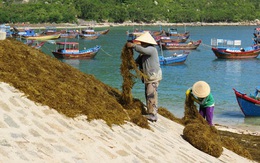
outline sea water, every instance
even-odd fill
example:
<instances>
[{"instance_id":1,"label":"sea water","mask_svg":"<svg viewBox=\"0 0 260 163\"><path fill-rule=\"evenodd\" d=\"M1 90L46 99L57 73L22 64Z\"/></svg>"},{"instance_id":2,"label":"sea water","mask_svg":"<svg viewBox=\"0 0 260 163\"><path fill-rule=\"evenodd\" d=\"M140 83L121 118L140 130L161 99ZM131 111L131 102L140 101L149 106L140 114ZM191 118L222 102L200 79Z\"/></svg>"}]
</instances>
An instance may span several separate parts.
<instances>
[{"instance_id":1,"label":"sea water","mask_svg":"<svg viewBox=\"0 0 260 163\"><path fill-rule=\"evenodd\" d=\"M243 47L249 46L253 44L253 33L255 26L194 26L185 28L190 34L190 40L195 41L201 39L203 43L195 50L191 50L189 56L184 64L172 66L162 66L163 79L160 83L158 91L159 95L159 106L165 107L177 117L182 118L184 114L185 91L192 86L194 82L201 80L208 82L211 88L211 91L215 99L215 107L213 123L216 124L238 126L252 126L258 128L260 125L260 117L252 118L245 118L239 107L234 93L233 88L248 94L253 93L256 86L260 85L260 58L250 59L231 60L225 59L217 59L211 49L211 38L224 39L241 40ZM109 27L110 31L107 35L103 35L95 40L85 40L80 38L70 39L60 39L55 41L76 41L80 43L81 49L86 48L90 48L96 45L101 45L102 47L95 59L88 60L84 59L60 60L74 67L85 73L93 75L102 82L120 90L122 85L122 77L120 73L121 56L121 52L126 42L127 37L125 32L132 31L136 28L143 30L159 30L160 26L139 26L129 27ZM145 102L144 93L144 85L138 78L132 90L133 96ZM42 51L49 55L53 56L51 51L55 49L55 45L51 44L46 44L42 47ZM167 56L177 52L168 50L161 51L158 47L159 55ZM180 33L184 32L184 27L176 27ZM161 27L166 30L171 27ZM103 30L103 28L96 28L96 30ZM135 57L139 54L135 53Z\"/></svg>"}]
</instances>

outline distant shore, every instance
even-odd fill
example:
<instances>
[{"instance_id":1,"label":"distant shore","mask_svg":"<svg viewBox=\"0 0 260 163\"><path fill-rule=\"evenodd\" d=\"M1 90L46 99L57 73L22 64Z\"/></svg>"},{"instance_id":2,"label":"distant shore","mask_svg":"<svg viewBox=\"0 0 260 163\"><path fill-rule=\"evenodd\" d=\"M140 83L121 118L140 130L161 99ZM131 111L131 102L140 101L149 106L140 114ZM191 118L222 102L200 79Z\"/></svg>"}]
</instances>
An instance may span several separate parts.
<instances>
[{"instance_id":1,"label":"distant shore","mask_svg":"<svg viewBox=\"0 0 260 163\"><path fill-rule=\"evenodd\" d=\"M180 27L187 26L256 26L260 25L260 21L250 21L246 22L226 22L210 23L200 22L180 23L165 23L161 22L151 23L135 23L131 22L117 23L100 23L86 22L77 24L65 23L55 24L57 23L50 23L36 24L24 23L8 24L9 26L18 28L19 29L27 28L38 29L44 29L47 27L54 27L58 29L67 29L65 28L75 29L93 27L109 27L128 26L177 26L175 27L180 26Z\"/></svg>"}]
</instances>

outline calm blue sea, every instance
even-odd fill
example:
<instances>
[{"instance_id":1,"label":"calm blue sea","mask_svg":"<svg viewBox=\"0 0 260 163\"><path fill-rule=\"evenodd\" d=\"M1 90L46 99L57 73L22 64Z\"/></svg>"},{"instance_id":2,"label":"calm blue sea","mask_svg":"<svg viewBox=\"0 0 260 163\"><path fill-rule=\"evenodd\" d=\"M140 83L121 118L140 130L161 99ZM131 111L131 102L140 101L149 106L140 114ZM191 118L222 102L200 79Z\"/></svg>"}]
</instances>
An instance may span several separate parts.
<instances>
[{"instance_id":1,"label":"calm blue sea","mask_svg":"<svg viewBox=\"0 0 260 163\"><path fill-rule=\"evenodd\" d=\"M256 127L260 126L260 118L245 118L239 108L232 88L235 88L245 93L253 93L256 86L260 84L260 59L226 60L217 59L211 50L210 46L212 38L242 40L242 47L253 45L253 33L255 26L202 26L200 27L186 27L185 29L190 32L190 39L195 40L201 39L202 43L197 50L191 51L185 63L181 65L169 66L162 66L163 78L159 86L159 105L168 109L177 117L183 117L184 111L185 92L195 82L199 80L203 80L209 83L216 102L215 104L214 121L215 124L242 126L250 125ZM126 30L133 31L134 27L145 30L159 30L159 27L139 26L131 27L110 27L110 32L106 35L101 36L96 40L72 39L66 41L79 41L82 49L85 47L89 48L99 44L103 47L94 60L61 60L87 74L92 74L98 79L106 84L121 90L122 78L120 73L121 55L122 49L126 42ZM144 86L138 79L132 91L134 97L141 99L144 103ZM55 45L50 44L46 44L42 47L42 51L49 55L53 56L51 51L55 49ZM159 54L168 55L174 53L174 51L165 51L161 52L158 48ZM184 27L177 27L179 32L184 32ZM96 28L96 30L102 30L107 28ZM161 27L166 30L170 27ZM63 38L58 41L65 41Z\"/></svg>"}]
</instances>

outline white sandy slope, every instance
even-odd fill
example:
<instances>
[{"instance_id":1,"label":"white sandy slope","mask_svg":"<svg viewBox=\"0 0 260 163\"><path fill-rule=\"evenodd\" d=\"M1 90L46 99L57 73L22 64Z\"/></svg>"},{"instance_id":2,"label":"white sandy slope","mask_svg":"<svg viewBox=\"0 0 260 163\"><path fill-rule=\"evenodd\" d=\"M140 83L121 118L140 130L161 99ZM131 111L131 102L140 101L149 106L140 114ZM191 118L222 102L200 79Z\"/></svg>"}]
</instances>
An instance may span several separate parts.
<instances>
[{"instance_id":1,"label":"white sandy slope","mask_svg":"<svg viewBox=\"0 0 260 163\"><path fill-rule=\"evenodd\" d=\"M205 163L216 163L220 162L231 163L240 163L253 162L234 153L224 148L222 155L218 158L209 155L195 148L182 138L182 134L184 127L159 115L159 120L155 123L150 123L152 130L143 129L131 123L127 123L122 126L114 126L110 128L101 120L96 120L89 122L86 121L84 116L72 119L58 113L57 111L46 106L42 106L31 101L20 92L8 84L0 82L0 162L6 163L27 162L37 162L81 163L104 162L108 163L113 162L123 163L127 162L134 163L150 162L159 163L171 162L172 163L192 163L196 162Z\"/></svg>"}]
</instances>

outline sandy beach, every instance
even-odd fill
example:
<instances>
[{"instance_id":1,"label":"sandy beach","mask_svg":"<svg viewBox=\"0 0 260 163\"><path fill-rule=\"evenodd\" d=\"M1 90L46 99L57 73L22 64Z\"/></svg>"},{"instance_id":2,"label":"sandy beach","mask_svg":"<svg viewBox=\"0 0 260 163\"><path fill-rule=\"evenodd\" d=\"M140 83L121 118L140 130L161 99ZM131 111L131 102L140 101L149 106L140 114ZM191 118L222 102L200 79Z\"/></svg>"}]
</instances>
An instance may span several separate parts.
<instances>
[{"instance_id":1,"label":"sandy beach","mask_svg":"<svg viewBox=\"0 0 260 163\"><path fill-rule=\"evenodd\" d=\"M78 20L78 24L65 23L55 24L57 23L33 24L26 23L10 24L6 24L11 26L12 27L17 27L17 29L22 29L30 27L32 29L46 29L46 27L54 27L58 29L82 29L90 27L94 27L101 28L103 27L106 28L110 27L127 26L169 26L177 27L192 26L256 26L260 24L260 20L241 22L217 22L213 23L201 22L179 23L172 23L160 22L160 21L152 23L145 23L141 22L139 23L133 22L115 23L109 22L99 23L94 21L90 21Z\"/></svg>"},{"instance_id":2,"label":"sandy beach","mask_svg":"<svg viewBox=\"0 0 260 163\"><path fill-rule=\"evenodd\" d=\"M90 122L86 121L86 117L82 116L72 119L60 114L55 110L41 105L29 100L25 95L13 87L6 83L0 82L0 113L1 111L0 126L1 135L0 144L0 162L71 162L132 162L138 163L141 162L167 162L182 163L199 162L210 163L214 162L237 163L253 162L234 153L224 148L222 155L218 158L209 155L195 148L181 137L184 127L159 115L159 120L155 123L150 123L151 130L143 129L129 122L124 125L108 127L102 120L94 120ZM219 126L219 128L236 132L250 132L241 130L231 129L227 127Z\"/></svg>"}]
</instances>

